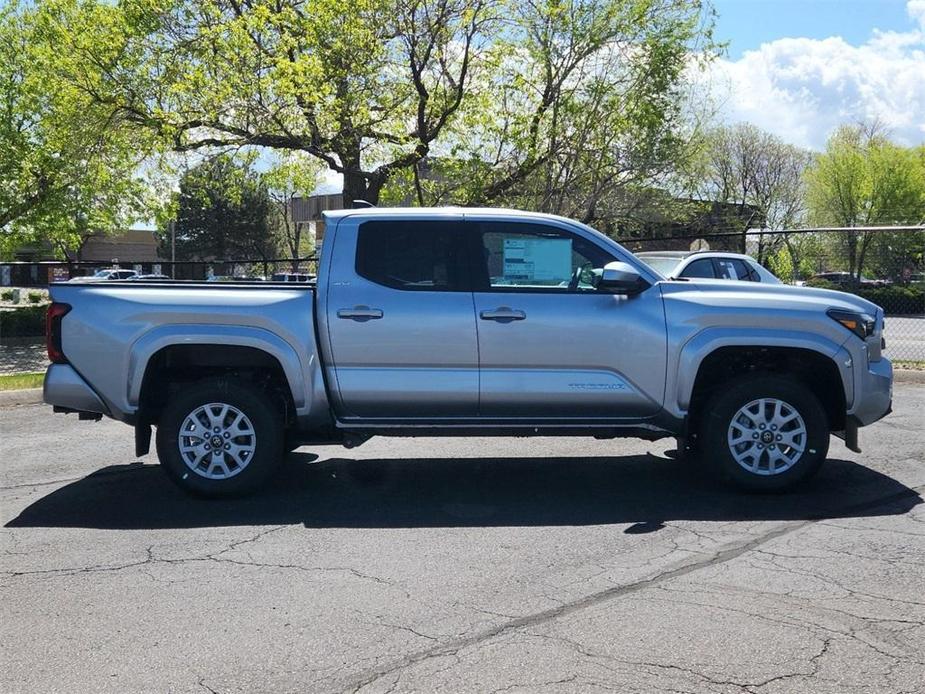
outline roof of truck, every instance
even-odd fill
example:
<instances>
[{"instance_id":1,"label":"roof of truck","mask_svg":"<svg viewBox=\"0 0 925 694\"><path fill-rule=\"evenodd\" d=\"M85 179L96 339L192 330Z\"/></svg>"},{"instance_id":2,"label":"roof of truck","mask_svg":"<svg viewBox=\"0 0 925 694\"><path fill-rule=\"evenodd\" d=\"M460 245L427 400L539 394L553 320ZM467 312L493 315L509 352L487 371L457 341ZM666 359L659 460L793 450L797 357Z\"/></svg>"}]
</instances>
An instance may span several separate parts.
<instances>
[{"instance_id":1,"label":"roof of truck","mask_svg":"<svg viewBox=\"0 0 925 694\"><path fill-rule=\"evenodd\" d=\"M350 209L332 210L324 211L323 215L330 219L338 219L343 217L360 215L373 217L380 216L423 217L449 215L494 216L557 219L566 219L556 215L505 208L444 206L446 207L365 207Z\"/></svg>"}]
</instances>

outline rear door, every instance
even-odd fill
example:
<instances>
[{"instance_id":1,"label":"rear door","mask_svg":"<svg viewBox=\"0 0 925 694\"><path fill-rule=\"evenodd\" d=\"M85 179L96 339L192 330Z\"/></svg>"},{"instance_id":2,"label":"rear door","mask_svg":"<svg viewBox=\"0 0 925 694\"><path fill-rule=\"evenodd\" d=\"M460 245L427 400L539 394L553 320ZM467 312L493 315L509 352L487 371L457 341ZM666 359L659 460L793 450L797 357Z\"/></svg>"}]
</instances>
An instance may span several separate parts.
<instances>
[{"instance_id":1,"label":"rear door","mask_svg":"<svg viewBox=\"0 0 925 694\"><path fill-rule=\"evenodd\" d=\"M607 420L642 417L657 413L663 399L667 343L663 301L656 285L630 298L599 291L594 286L594 277L609 262L619 259L610 251L574 230L549 223L523 222L474 221L467 224L473 239L473 280L480 360L480 414L484 417L571 420Z\"/></svg>"},{"instance_id":2,"label":"rear door","mask_svg":"<svg viewBox=\"0 0 925 694\"><path fill-rule=\"evenodd\" d=\"M473 305L466 257L463 251L463 231L459 215L447 215L439 218L402 220L373 219L357 223L348 217L340 222L335 234L326 308L326 316L340 415L345 418L382 419L436 419L477 415L478 387L478 349Z\"/></svg>"}]
</instances>

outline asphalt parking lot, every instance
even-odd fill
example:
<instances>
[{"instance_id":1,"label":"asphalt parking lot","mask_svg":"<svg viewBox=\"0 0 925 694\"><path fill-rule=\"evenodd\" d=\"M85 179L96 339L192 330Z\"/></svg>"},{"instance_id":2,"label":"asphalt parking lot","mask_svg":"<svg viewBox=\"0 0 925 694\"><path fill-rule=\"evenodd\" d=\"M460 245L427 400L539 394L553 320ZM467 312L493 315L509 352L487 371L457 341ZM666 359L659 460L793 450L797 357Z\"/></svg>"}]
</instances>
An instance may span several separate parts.
<instances>
[{"instance_id":1,"label":"asphalt parking lot","mask_svg":"<svg viewBox=\"0 0 925 694\"><path fill-rule=\"evenodd\" d=\"M835 440L822 475L799 492L784 496L743 496L715 487L694 468L664 457L670 443L571 439L375 440L355 450L328 447L294 453L277 483L257 498L209 503L188 499L169 485L151 458L135 459L130 428L113 422L85 423L36 405L0 409L0 550L0 692L554 692L925 692L925 385L896 384L894 414L861 433L863 454L853 454Z\"/></svg>"}]
</instances>

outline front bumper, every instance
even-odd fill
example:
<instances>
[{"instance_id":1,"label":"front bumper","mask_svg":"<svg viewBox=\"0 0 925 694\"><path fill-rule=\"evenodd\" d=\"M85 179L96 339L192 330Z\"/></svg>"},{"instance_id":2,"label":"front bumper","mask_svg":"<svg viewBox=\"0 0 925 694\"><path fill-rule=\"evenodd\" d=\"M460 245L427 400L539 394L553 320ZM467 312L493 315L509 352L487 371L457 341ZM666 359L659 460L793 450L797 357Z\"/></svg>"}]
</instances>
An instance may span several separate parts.
<instances>
[{"instance_id":1,"label":"front bumper","mask_svg":"<svg viewBox=\"0 0 925 694\"><path fill-rule=\"evenodd\" d=\"M893 375L892 363L887 358L882 358L878 361L869 363L866 369L857 367L854 386L854 405L848 413L856 422L858 426L866 426L875 422L887 415L891 410Z\"/></svg>"}]
</instances>

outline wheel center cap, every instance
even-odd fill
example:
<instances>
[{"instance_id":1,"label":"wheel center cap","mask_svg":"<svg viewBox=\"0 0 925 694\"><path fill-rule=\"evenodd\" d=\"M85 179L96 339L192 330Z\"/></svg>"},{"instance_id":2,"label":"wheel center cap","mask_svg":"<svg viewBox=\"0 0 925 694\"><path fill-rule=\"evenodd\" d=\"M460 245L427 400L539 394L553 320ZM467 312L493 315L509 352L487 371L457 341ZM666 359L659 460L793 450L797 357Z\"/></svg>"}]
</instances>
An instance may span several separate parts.
<instances>
[{"instance_id":1,"label":"wheel center cap","mask_svg":"<svg viewBox=\"0 0 925 694\"><path fill-rule=\"evenodd\" d=\"M761 441L764 443L771 443L774 439L774 435L769 431L764 431L761 435Z\"/></svg>"},{"instance_id":2,"label":"wheel center cap","mask_svg":"<svg viewBox=\"0 0 925 694\"><path fill-rule=\"evenodd\" d=\"M218 448L216 447L221 447L223 442L221 437L217 435L212 437L211 442L212 446Z\"/></svg>"}]
</instances>

